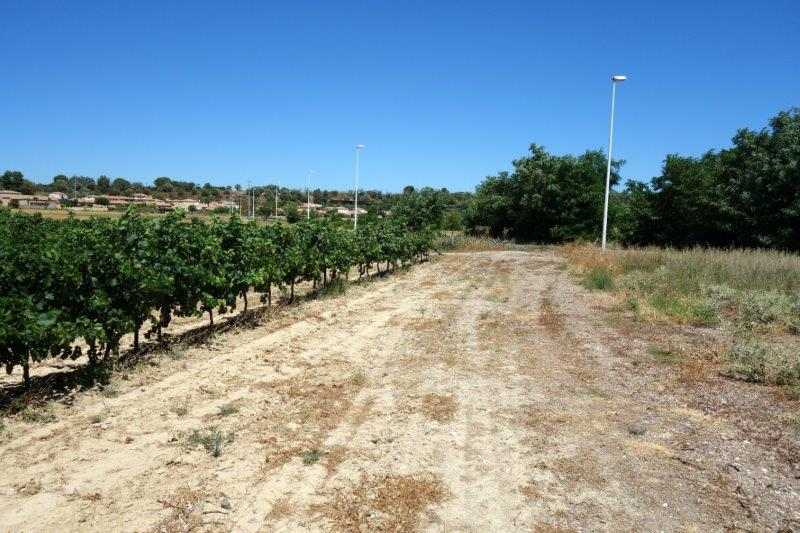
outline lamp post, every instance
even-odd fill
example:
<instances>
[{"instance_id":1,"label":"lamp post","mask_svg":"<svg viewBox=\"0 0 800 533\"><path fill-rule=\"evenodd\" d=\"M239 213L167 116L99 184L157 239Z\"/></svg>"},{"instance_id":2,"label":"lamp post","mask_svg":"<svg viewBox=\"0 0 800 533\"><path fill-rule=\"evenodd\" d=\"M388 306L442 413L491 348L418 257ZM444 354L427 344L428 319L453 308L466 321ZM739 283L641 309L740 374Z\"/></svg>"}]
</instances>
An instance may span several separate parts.
<instances>
[{"instance_id":1,"label":"lamp post","mask_svg":"<svg viewBox=\"0 0 800 533\"><path fill-rule=\"evenodd\" d=\"M365 146L362 144L357 144L355 147L356 151L355 172L355 188L354 211L354 229L357 229L358 211L358 199L359 177L360 152Z\"/></svg>"},{"instance_id":2,"label":"lamp post","mask_svg":"<svg viewBox=\"0 0 800 533\"><path fill-rule=\"evenodd\" d=\"M278 213L278 201L279 193L280 183L279 180L275 190L275 218L277 221Z\"/></svg>"},{"instance_id":3,"label":"lamp post","mask_svg":"<svg viewBox=\"0 0 800 533\"><path fill-rule=\"evenodd\" d=\"M247 189L246 193L247 203L247 215L249 219L250 217L251 205L251 199L252 191L251 180L247 180Z\"/></svg>"},{"instance_id":4,"label":"lamp post","mask_svg":"<svg viewBox=\"0 0 800 533\"><path fill-rule=\"evenodd\" d=\"M307 176L306 193L307 191L307 220L310 220L310 184L311 176L314 172L313 170L309 170Z\"/></svg>"},{"instance_id":5,"label":"lamp post","mask_svg":"<svg viewBox=\"0 0 800 533\"><path fill-rule=\"evenodd\" d=\"M602 237L602 250L606 251L607 233L608 211L610 188L610 179L614 121L616 84L626 81L626 76L622 75L615 75L611 77L612 85L611 109L610 116L610 127L608 148L607 169L605 187L605 196L603 216Z\"/></svg>"}]
</instances>

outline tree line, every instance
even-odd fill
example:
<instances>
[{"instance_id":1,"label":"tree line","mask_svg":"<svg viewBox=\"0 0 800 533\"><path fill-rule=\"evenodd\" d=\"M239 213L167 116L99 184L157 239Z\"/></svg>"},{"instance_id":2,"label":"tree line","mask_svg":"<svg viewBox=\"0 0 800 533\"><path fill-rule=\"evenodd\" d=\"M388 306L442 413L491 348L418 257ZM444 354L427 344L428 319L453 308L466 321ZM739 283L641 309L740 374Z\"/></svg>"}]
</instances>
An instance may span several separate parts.
<instances>
[{"instance_id":1,"label":"tree line","mask_svg":"<svg viewBox=\"0 0 800 533\"><path fill-rule=\"evenodd\" d=\"M15 170L6 170L0 176L0 190L10 190L26 194L43 194L58 192L79 196L96 195L112 195L129 196L135 194L147 194L159 199L172 200L194 198L207 203L213 201L240 197L246 192L253 192L266 215L274 205L273 200L277 191L280 206L305 202L309 196L312 202L324 205L347 205L353 202L353 191L315 188L306 193L304 189L266 185L258 185L247 191L239 184L231 186L217 186L207 182L201 185L191 181L184 181L162 176L154 179L151 185L119 177L113 179L105 175L94 178L88 176L59 174L53 177L50 183L37 183L26 179L22 172ZM418 190L409 184L399 193L368 189L359 191L359 202L364 208L373 207L378 210L390 210L398 201L410 195L436 196L439 201L452 209L462 210L471 196L469 192L452 192L445 188L435 189L427 187Z\"/></svg>"},{"instance_id":2,"label":"tree line","mask_svg":"<svg viewBox=\"0 0 800 533\"><path fill-rule=\"evenodd\" d=\"M427 258L435 233L428 228L412 228L398 218L374 220L355 229L324 218L291 225L263 225L238 219L201 221L180 211L157 218L144 217L131 210L116 219L103 218L54 220L0 208L0 362L8 372L21 365L25 381L29 381L29 363L49 357L76 358L87 355L91 365L117 354L122 336L134 333L134 349L138 349L140 329L147 323L146 337L159 336L174 316L207 315L213 324L214 313L235 310L240 297L246 310L249 290L257 291L262 301L272 305L274 289L284 290L291 302L296 283L306 280L320 287L354 270L360 276Z\"/></svg>"},{"instance_id":3,"label":"tree line","mask_svg":"<svg viewBox=\"0 0 800 533\"><path fill-rule=\"evenodd\" d=\"M800 251L800 109L781 111L770 119L768 128L757 131L741 128L732 139L732 147L716 151L710 151L698 157L672 154L666 156L660 175L646 183L630 181L623 190L612 193L609 209L609 237L625 245L745 247L764 247ZM475 196L466 209L465 224L472 231L536 242L561 242L579 239L596 241L601 231L606 158L602 151L590 150L581 155L553 155L537 144L530 146L530 154L513 162L513 171L488 177L478 186ZM612 184L618 184L621 161L612 161Z\"/></svg>"}]
</instances>

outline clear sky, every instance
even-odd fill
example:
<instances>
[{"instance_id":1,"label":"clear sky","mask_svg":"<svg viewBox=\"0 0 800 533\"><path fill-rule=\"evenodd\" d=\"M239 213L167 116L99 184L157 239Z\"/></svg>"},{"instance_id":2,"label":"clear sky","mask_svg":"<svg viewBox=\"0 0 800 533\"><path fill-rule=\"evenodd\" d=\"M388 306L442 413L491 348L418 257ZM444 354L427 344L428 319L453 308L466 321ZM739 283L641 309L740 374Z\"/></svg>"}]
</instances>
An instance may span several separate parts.
<instances>
[{"instance_id":1,"label":"clear sky","mask_svg":"<svg viewBox=\"0 0 800 533\"><path fill-rule=\"evenodd\" d=\"M406 183L470 191L484 176L507 168L534 141L559 154L606 147L611 73L627 74L630 78L619 89L615 157L625 158L624 178L647 179L656 174L666 153L699 154L709 148L726 146L738 127L760 128L779 110L800 105L800 1L566 1L335 1L251 2L45 2L0 0L0 169L21 169L29 178L48 182L55 173L112 176L147 182L158 176L218 184L280 181L283 185L302 186L307 169L316 169L315 186L346 189L352 185L354 144L366 143L362 159L362 187L399 191Z\"/></svg>"}]
</instances>

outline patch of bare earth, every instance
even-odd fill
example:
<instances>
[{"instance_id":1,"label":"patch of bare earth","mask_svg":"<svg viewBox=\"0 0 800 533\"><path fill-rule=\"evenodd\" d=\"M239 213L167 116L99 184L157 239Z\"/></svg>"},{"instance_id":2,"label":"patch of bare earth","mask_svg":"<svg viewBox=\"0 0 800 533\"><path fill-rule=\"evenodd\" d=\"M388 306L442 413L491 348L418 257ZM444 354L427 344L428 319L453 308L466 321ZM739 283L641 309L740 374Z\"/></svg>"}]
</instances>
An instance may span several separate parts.
<instances>
[{"instance_id":1,"label":"patch of bare earth","mask_svg":"<svg viewBox=\"0 0 800 533\"><path fill-rule=\"evenodd\" d=\"M343 297L301 302L251 329L234 329L115 377L108 389L74 395L36 414L5 419L0 448L0 531L617 531L621 530L676 531L794 530L800 528L800 480L787 406L795 405L766 388L727 380L719 375L713 351L722 349L714 336L696 329L660 337L678 357L652 355L655 332L614 314L613 303L577 287L554 252L540 249L451 254L374 281L352 286Z\"/></svg>"}]
</instances>

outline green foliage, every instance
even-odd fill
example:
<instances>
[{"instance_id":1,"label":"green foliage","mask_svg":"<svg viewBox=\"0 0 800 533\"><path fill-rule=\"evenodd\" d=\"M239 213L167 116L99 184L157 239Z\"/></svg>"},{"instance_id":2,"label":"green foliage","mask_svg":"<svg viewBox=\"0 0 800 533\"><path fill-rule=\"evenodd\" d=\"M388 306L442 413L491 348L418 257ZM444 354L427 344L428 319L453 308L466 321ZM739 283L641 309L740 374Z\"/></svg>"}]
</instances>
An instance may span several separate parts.
<instances>
[{"instance_id":1,"label":"green foliage","mask_svg":"<svg viewBox=\"0 0 800 533\"><path fill-rule=\"evenodd\" d=\"M418 230L428 227L440 228L444 217L445 197L443 193L427 187L417 191L412 186L407 186L392 209L392 216L398 220L411 230Z\"/></svg>"},{"instance_id":2,"label":"green foliage","mask_svg":"<svg viewBox=\"0 0 800 533\"><path fill-rule=\"evenodd\" d=\"M779 113L769 121L769 128L757 132L743 128L732 139L733 147L717 152L709 152L700 157L689 157L672 154L666 157L661 175L653 178L649 186L638 183L628 185L624 217L616 220L623 228L621 239L628 243L669 245L681 247L700 245L774 248L800 250L800 145L800 110L794 109Z\"/></svg>"},{"instance_id":3,"label":"green foliage","mask_svg":"<svg viewBox=\"0 0 800 533\"><path fill-rule=\"evenodd\" d=\"M756 340L752 339L736 344L728 354L729 363L728 374L732 377L753 382L792 386L800 386L800 354L789 349L764 344Z\"/></svg>"},{"instance_id":4,"label":"green foliage","mask_svg":"<svg viewBox=\"0 0 800 533\"><path fill-rule=\"evenodd\" d=\"M778 113L769 122L769 128L758 131L742 129L732 138L732 148L708 152L698 157L670 154L665 157L661 173L647 184L631 181L622 192L612 191L609 207L609 238L628 245L658 244L683 248L697 245L721 247L751 247L800 251L800 108ZM556 156L533 144L529 155L513 162L514 171L487 177L479 186L466 212L465 226L474 232L489 231L492 236L512 237L523 241L558 242L581 239L597 241L601 231L606 159L600 151L589 151L579 156ZM612 164L612 183L616 183L620 161Z\"/></svg>"},{"instance_id":5,"label":"green foliage","mask_svg":"<svg viewBox=\"0 0 800 533\"><path fill-rule=\"evenodd\" d=\"M310 466L317 463L322 457L322 453L318 450L314 449L309 451L304 452L302 457L302 461L305 466Z\"/></svg>"},{"instance_id":6,"label":"green foliage","mask_svg":"<svg viewBox=\"0 0 800 533\"><path fill-rule=\"evenodd\" d=\"M606 157L599 151L588 151L579 156L557 156L549 153L541 146L534 144L530 146L530 154L513 162L514 169L513 173L502 172L496 176L491 176L478 186L475 197L467 210L465 224L474 231L482 227L487 227L492 236L512 237L520 241L559 242L580 238L592 239L598 234L601 223L606 166ZM616 183L621 162L615 161L612 166L612 183Z\"/></svg>"},{"instance_id":7,"label":"green foliage","mask_svg":"<svg viewBox=\"0 0 800 533\"><path fill-rule=\"evenodd\" d=\"M291 223L295 223L302 219L298 208L298 204L294 202L290 202L284 206L284 210L287 222Z\"/></svg>"},{"instance_id":8,"label":"green foliage","mask_svg":"<svg viewBox=\"0 0 800 533\"><path fill-rule=\"evenodd\" d=\"M237 217L205 223L178 212L159 218L146 218L131 209L118 219L99 218L57 221L0 209L0 362L8 372L21 365L27 382L29 363L50 357L77 358L86 353L91 364L117 355L121 336L138 331L147 320L152 326L145 336L160 335L173 316L210 315L231 310L252 289L264 292L269 302L273 287L288 287L292 296L295 283L304 280L341 287L340 277L356 266L361 276L377 264L396 265L426 258L435 237L430 230L410 231L397 220L380 220L361 225L357 231L326 219L305 221L289 226L245 223ZM74 342L78 339L85 341L85 349Z\"/></svg>"}]
</instances>

